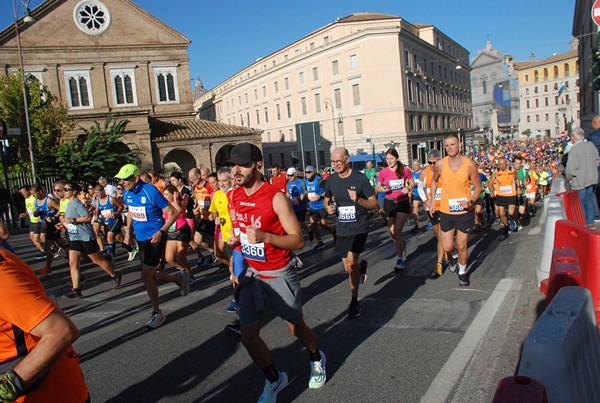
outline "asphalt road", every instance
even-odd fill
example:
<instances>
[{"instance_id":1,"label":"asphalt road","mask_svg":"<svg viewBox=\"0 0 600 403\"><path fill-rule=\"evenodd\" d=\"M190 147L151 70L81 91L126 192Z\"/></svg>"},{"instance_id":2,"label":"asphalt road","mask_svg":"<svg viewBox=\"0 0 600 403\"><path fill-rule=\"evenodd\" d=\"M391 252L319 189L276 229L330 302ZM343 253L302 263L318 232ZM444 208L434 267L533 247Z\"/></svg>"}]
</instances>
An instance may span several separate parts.
<instances>
[{"instance_id":1,"label":"asphalt road","mask_svg":"<svg viewBox=\"0 0 600 403\"><path fill-rule=\"evenodd\" d=\"M316 331L320 347L327 355L327 384L319 390L308 390L308 354L279 318L267 314L261 335L272 350L275 365L288 373L291 384L279 394L279 402L490 402L499 379L516 373L523 339L544 307L535 283L535 272L542 236L535 218L526 228L503 241L499 241L500 228L496 226L474 234L469 241L471 287L459 288L457 275L447 272L437 280L428 278L435 264L435 239L432 231L423 228L415 235L406 230L408 254L407 269L401 274L394 274L395 252L383 221L374 218L364 257L369 261L368 280L360 289L362 316L352 320L346 318L346 308L350 300L348 281L329 235L325 235L326 247L314 252L309 241L299 254L304 263L300 271L306 322ZM225 310L232 296L227 271L206 267L196 272L197 280L188 296L182 297L174 283L160 286L162 309L168 319L161 328L150 330L145 327L151 308L139 276L139 261L127 262L125 251L118 248L117 266L125 274L121 288L113 291L107 275L89 263L84 265L83 299L72 300L63 296L69 289L69 274L65 259L57 259L53 273L41 279L47 290L80 328L81 336L75 345L94 402L255 402L265 385L262 372L254 365L237 337L229 335L223 329L234 317ZM43 266L26 234L12 235L10 240L17 253L36 269ZM189 256L195 266L195 256Z\"/></svg>"}]
</instances>

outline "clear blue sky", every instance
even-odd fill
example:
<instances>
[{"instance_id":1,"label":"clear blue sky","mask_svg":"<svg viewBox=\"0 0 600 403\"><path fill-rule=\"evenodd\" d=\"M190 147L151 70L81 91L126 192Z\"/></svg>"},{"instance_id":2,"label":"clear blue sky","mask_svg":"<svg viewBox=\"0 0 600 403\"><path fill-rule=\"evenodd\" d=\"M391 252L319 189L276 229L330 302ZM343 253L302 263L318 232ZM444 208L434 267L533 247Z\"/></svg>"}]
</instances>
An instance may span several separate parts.
<instances>
[{"instance_id":1,"label":"clear blue sky","mask_svg":"<svg viewBox=\"0 0 600 403\"><path fill-rule=\"evenodd\" d=\"M575 0L505 0L501 1L479 0L422 0L418 1L398 0L305 0L301 1L281 0L133 0L139 5L193 41L189 49L191 78L199 74L206 88L210 89L261 57L265 56L325 25L355 12L370 11L397 15L411 23L423 23L432 24L471 52L471 60L484 47L488 36L496 50L515 56L516 60L528 60L532 51L538 60L567 51L571 37ZM12 14L10 0L1 0L0 11L0 24L3 28L12 23ZM42 0L31 0L30 9L40 4Z\"/></svg>"}]
</instances>

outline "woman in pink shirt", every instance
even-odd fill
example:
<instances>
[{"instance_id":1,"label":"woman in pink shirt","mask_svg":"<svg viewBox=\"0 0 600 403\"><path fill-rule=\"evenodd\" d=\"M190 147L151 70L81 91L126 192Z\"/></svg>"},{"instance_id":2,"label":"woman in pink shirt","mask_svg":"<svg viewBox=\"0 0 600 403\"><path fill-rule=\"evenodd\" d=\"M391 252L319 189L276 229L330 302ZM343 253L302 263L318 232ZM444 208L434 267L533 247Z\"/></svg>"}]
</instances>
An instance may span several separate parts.
<instances>
[{"instance_id":1,"label":"woman in pink shirt","mask_svg":"<svg viewBox=\"0 0 600 403\"><path fill-rule=\"evenodd\" d=\"M186 211L185 207L185 203L178 190L174 185L170 184L164 188L163 196L177 209L178 217L174 224L168 230L168 237L165 249L165 259L167 262L181 270L187 271L189 275L189 283L192 284L196 280L193 276L187 256L187 251L191 238L191 229L188 224L185 215ZM169 216L163 212L163 216L166 220Z\"/></svg>"},{"instance_id":2,"label":"woman in pink shirt","mask_svg":"<svg viewBox=\"0 0 600 403\"><path fill-rule=\"evenodd\" d=\"M386 151L386 158L387 166L379 173L376 191L385 193L384 208L389 226L390 234L396 245L397 255L397 260L395 266L395 271L399 272L405 269L405 249L406 243L403 238L403 229L411 210L409 199L409 195L414 187L414 184L410 170L400 162L398 153L395 149L391 148Z\"/></svg>"}]
</instances>

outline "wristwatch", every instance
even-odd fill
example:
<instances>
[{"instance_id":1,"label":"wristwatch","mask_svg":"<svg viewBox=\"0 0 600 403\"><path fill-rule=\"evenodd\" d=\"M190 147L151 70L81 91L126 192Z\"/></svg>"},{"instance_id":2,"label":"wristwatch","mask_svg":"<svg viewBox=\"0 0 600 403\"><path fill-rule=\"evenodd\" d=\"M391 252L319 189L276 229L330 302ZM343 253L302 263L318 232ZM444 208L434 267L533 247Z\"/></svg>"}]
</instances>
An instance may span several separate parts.
<instances>
[{"instance_id":1,"label":"wristwatch","mask_svg":"<svg viewBox=\"0 0 600 403\"><path fill-rule=\"evenodd\" d=\"M72 221L73 224L76 224L76 218L73 218Z\"/></svg>"}]
</instances>

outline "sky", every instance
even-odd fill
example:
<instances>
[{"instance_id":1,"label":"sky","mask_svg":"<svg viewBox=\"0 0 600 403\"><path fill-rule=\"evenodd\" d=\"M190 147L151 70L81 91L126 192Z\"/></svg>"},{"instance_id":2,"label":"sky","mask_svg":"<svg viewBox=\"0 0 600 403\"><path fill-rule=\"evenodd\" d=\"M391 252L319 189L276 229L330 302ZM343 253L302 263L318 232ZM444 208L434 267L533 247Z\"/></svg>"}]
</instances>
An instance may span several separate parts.
<instances>
[{"instance_id":1,"label":"sky","mask_svg":"<svg viewBox=\"0 0 600 403\"><path fill-rule=\"evenodd\" d=\"M375 12L396 15L411 23L432 24L469 51L471 60L489 39L495 49L514 56L516 61L526 61L533 52L538 60L569 50L575 4L575 0L505 0L501 1L481 0L301 0L132 0L137 4L191 40L189 49L190 73L193 80L198 75L207 89L211 89L244 68L250 65L258 58L266 56L326 25L356 12ZM0 27L4 28L13 22L13 14L9 0L0 0ZM29 8L34 9L43 0L31 0ZM24 15L21 8L19 16Z\"/></svg>"}]
</instances>

